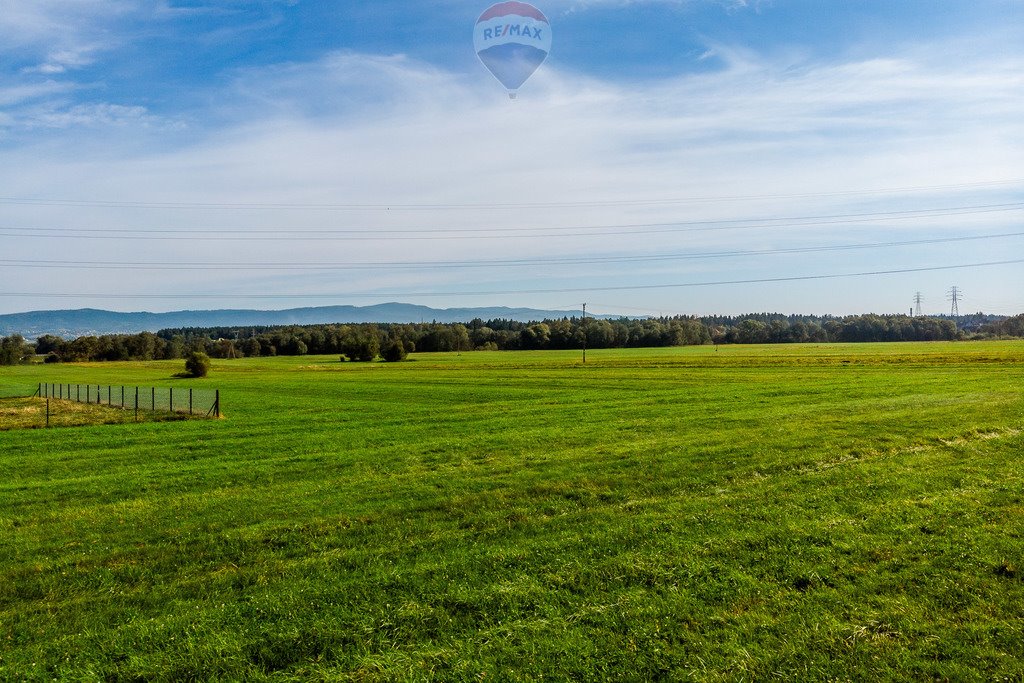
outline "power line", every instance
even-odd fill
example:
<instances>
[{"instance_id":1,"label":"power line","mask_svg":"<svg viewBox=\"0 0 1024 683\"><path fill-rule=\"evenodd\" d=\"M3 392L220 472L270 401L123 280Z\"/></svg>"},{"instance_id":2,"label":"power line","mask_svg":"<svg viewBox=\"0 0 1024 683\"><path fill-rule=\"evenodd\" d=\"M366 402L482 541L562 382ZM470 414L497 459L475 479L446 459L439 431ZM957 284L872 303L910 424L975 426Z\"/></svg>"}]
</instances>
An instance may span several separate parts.
<instances>
[{"instance_id":1,"label":"power line","mask_svg":"<svg viewBox=\"0 0 1024 683\"><path fill-rule=\"evenodd\" d=\"M594 256L462 261L435 261L421 262L411 261L357 262L223 262L151 262L0 259L0 265L24 268L52 268L114 270L246 270L254 268L295 271L312 270L406 269L459 268L485 268L626 263L691 260L753 256L875 249L986 240L1024 236L1024 232L883 242L749 250L624 256Z\"/></svg>"},{"instance_id":2,"label":"power line","mask_svg":"<svg viewBox=\"0 0 1024 683\"><path fill-rule=\"evenodd\" d=\"M102 299L307 299L383 298L396 297L406 298L452 296L490 296L590 292L610 292L703 287L728 285L773 283L822 280L985 267L1019 264L1024 263L1024 259L1000 261L848 273L729 280L664 284L552 288L515 290L414 292L408 293L393 292L366 294L350 293L318 294L314 293L290 294L111 294L21 292L0 292L0 297L71 298Z\"/></svg>"},{"instance_id":3,"label":"power line","mask_svg":"<svg viewBox=\"0 0 1024 683\"><path fill-rule=\"evenodd\" d=\"M550 226L538 227L436 228L438 232L463 233L523 232L613 229L625 228L729 226L751 224L791 223L813 221L868 219L890 220L905 217L934 217L1020 210L1024 207L1024 202L1009 202L996 204L964 205L929 208L817 215L736 218L728 219L672 221L594 225ZM65 231L120 234L138 232L180 234L202 234L210 232L240 234L245 235L284 232L290 235L301 234L421 234L425 228L330 228L326 229L289 227L285 228L263 229L208 227L199 229L161 228L46 228L14 226L0 228L4 230L47 231Z\"/></svg>"},{"instance_id":4,"label":"power line","mask_svg":"<svg viewBox=\"0 0 1024 683\"><path fill-rule=\"evenodd\" d=\"M401 210L406 211L502 209L506 208L533 209L638 206L715 202L725 202L822 197L857 196L880 194L909 193L1015 185L1024 183L1024 179L1005 180L925 186L918 186L809 193L715 196L621 200L507 203L466 203L410 204L392 203L362 204L264 203L143 202L139 201L93 200L64 198L0 197L0 204L145 209L281 210L378 211Z\"/></svg>"},{"instance_id":5,"label":"power line","mask_svg":"<svg viewBox=\"0 0 1024 683\"><path fill-rule=\"evenodd\" d=\"M292 229L260 230L208 228L202 229L150 229L0 227L0 236L37 238L190 241L383 241L410 240L497 239L588 236L592 237L680 232L698 232L774 228L810 227L827 225L876 222L1024 211L1024 202L1016 203L837 215L708 221L682 221L655 223L549 227L539 228L440 228L432 231L407 229Z\"/></svg>"}]
</instances>

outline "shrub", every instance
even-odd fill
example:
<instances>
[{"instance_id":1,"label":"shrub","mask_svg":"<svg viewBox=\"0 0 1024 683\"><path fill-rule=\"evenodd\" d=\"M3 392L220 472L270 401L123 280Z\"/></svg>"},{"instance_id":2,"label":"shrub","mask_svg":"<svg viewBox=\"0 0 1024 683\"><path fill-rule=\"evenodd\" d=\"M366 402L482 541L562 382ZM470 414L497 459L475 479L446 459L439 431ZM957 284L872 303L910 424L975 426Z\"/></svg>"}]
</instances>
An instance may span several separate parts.
<instances>
[{"instance_id":1,"label":"shrub","mask_svg":"<svg viewBox=\"0 0 1024 683\"><path fill-rule=\"evenodd\" d=\"M392 342L386 346L382 354L383 358L386 362L399 362L405 360L407 356L407 352L401 338Z\"/></svg>"},{"instance_id":2,"label":"shrub","mask_svg":"<svg viewBox=\"0 0 1024 683\"><path fill-rule=\"evenodd\" d=\"M187 375L193 377L206 377L209 371L211 363L210 359L205 353L194 351L187 356L185 363L185 370Z\"/></svg>"},{"instance_id":3,"label":"shrub","mask_svg":"<svg viewBox=\"0 0 1024 683\"><path fill-rule=\"evenodd\" d=\"M345 356L351 361L370 362L375 360L380 349L379 345L379 341L375 333L358 338L349 339L343 346L342 350Z\"/></svg>"}]
</instances>

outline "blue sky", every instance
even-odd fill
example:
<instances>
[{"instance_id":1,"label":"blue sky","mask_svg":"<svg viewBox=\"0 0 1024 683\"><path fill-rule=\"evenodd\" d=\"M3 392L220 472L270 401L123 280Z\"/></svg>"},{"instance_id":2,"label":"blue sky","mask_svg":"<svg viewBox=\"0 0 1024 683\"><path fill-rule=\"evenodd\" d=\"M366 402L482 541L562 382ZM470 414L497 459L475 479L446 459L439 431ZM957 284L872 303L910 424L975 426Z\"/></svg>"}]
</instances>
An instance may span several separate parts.
<instances>
[{"instance_id":1,"label":"blue sky","mask_svg":"<svg viewBox=\"0 0 1024 683\"><path fill-rule=\"evenodd\" d=\"M968 2L861 1L561 0L535 3L552 21L552 54L512 102L472 52L472 26L489 2L171 2L150 0L0 1L0 312L87 306L123 310L359 304L396 300L439 306L520 305L629 313L906 312L921 291L926 312L948 311L947 291L955 284L964 294L959 309L1014 314L1024 305L1024 5L1016 0Z\"/></svg>"}]
</instances>

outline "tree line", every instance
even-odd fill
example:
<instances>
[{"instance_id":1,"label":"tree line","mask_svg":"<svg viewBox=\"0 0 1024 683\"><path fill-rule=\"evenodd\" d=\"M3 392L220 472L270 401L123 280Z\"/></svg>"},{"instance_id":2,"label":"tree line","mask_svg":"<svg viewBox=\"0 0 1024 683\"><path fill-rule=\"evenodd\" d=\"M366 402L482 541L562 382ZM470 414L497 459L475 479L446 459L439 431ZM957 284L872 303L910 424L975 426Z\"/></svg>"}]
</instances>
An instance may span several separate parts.
<instances>
[{"instance_id":1,"label":"tree line","mask_svg":"<svg viewBox=\"0 0 1024 683\"><path fill-rule=\"evenodd\" d=\"M710 344L744 344L857 342L938 341L968 338L952 319L898 315L802 316L765 313L735 316L598 319L565 318L531 322L477 319L468 323L354 324L181 328L134 334L84 336L69 340L48 334L38 338L33 346L17 335L0 339L0 364L11 365L42 354L47 362L151 360L181 359L196 351L217 358L338 354L344 361L401 360L409 352L459 352L475 350L524 350L658 347ZM969 338L1024 337L1024 315L981 325Z\"/></svg>"}]
</instances>

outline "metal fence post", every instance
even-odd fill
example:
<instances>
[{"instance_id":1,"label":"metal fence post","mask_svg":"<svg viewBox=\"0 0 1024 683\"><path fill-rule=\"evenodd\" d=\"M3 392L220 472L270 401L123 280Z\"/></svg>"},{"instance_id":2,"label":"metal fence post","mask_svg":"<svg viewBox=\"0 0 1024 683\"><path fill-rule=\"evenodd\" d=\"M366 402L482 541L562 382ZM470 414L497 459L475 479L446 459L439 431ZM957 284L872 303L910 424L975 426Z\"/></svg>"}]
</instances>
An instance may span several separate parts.
<instances>
[{"instance_id":1,"label":"metal fence post","mask_svg":"<svg viewBox=\"0 0 1024 683\"><path fill-rule=\"evenodd\" d=\"M50 424L50 400L48 396L46 402L46 427L49 428Z\"/></svg>"},{"instance_id":2,"label":"metal fence post","mask_svg":"<svg viewBox=\"0 0 1024 683\"><path fill-rule=\"evenodd\" d=\"M155 411L155 388L154 386L151 390L151 409L154 413Z\"/></svg>"},{"instance_id":3,"label":"metal fence post","mask_svg":"<svg viewBox=\"0 0 1024 683\"><path fill-rule=\"evenodd\" d=\"M220 408L219 389L217 389L215 393L215 417L220 418Z\"/></svg>"},{"instance_id":4,"label":"metal fence post","mask_svg":"<svg viewBox=\"0 0 1024 683\"><path fill-rule=\"evenodd\" d=\"M193 415L193 390L191 387L189 390L189 415Z\"/></svg>"},{"instance_id":5,"label":"metal fence post","mask_svg":"<svg viewBox=\"0 0 1024 683\"><path fill-rule=\"evenodd\" d=\"M172 413L174 412L173 405L173 387L169 389L169 412Z\"/></svg>"},{"instance_id":6,"label":"metal fence post","mask_svg":"<svg viewBox=\"0 0 1024 683\"><path fill-rule=\"evenodd\" d=\"M139 394L139 389L136 385L135 392L135 402L134 407L135 421L138 422Z\"/></svg>"},{"instance_id":7,"label":"metal fence post","mask_svg":"<svg viewBox=\"0 0 1024 683\"><path fill-rule=\"evenodd\" d=\"M125 388L122 384L121 389L121 409L123 410L125 407Z\"/></svg>"}]
</instances>

